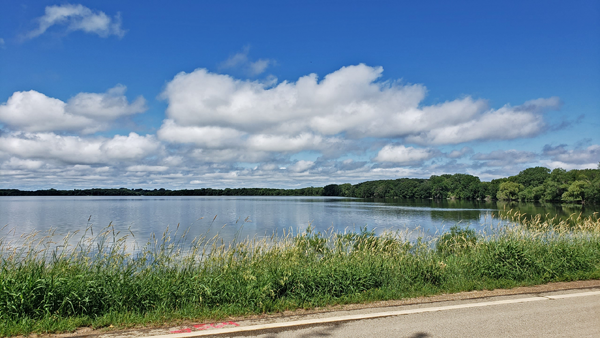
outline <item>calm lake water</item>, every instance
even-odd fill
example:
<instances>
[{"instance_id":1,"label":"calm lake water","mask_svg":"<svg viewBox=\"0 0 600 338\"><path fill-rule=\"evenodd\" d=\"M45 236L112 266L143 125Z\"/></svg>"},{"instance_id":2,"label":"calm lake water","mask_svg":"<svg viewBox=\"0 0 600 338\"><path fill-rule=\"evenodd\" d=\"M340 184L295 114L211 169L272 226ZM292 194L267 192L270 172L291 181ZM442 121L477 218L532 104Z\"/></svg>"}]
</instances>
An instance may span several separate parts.
<instances>
[{"instance_id":1,"label":"calm lake water","mask_svg":"<svg viewBox=\"0 0 600 338\"><path fill-rule=\"evenodd\" d=\"M97 231L112 223L116 231L127 233L129 228L138 243L144 244L153 234L161 235L167 227L189 229L189 239L206 234L212 236L218 233L225 241L238 237L269 236L274 232L281 234L285 231L304 231L309 225L318 231L333 230L337 231L358 230L365 226L379 233L384 231L407 230L412 234L408 237L429 236L442 232L458 222L477 228L490 224L490 214L507 207L516 208L530 214L566 215L582 211L587 215L599 209L588 207L583 209L572 206L549 204L517 203L509 205L493 202L437 201L425 200L367 200L344 198L314 197L247 197L243 196L221 197L133 197L127 196L91 197L0 197L0 227L6 226L0 233L1 238L10 231L11 236L54 228L61 235L91 226Z\"/></svg>"}]
</instances>

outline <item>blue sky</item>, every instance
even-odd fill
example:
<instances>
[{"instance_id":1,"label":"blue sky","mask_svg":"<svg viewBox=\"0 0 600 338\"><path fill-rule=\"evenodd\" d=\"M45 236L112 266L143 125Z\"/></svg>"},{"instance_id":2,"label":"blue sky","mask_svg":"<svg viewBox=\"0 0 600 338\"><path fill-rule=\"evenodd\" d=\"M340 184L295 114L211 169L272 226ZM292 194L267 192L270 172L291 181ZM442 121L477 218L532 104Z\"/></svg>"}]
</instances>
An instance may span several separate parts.
<instances>
[{"instance_id":1,"label":"blue sky","mask_svg":"<svg viewBox=\"0 0 600 338\"><path fill-rule=\"evenodd\" d=\"M52 188L124 187L161 188L238 187L296 187L460 172L476 175L485 180L512 175L527 167L597 168L600 157L600 4L596 1L452 1L420 1L411 3L378 1L217 1L157 2L87 1L78 2L12 1L4 3L0 16L0 188Z\"/></svg>"}]
</instances>

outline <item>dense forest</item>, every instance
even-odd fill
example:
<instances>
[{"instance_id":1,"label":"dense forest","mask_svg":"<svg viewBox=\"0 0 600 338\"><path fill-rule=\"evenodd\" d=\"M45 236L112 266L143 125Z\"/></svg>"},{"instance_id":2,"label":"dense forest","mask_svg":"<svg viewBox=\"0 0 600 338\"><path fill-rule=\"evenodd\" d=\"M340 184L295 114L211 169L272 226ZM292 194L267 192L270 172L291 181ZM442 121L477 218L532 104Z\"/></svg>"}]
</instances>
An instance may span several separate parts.
<instances>
[{"instance_id":1,"label":"dense forest","mask_svg":"<svg viewBox=\"0 0 600 338\"><path fill-rule=\"evenodd\" d=\"M456 174L434 175L427 179L401 178L393 180L369 181L353 185L349 183L343 184L331 184L324 187L310 187L298 189L253 188L215 189L210 188L177 190L157 189L152 190L140 189L101 189L47 190L25 191L14 189L0 189L0 196L117 196L121 195L142 196L299 196L336 196L366 198L440 199L483 200L544 201L585 203L600 203L600 164L599 169L567 170L558 168L553 170L543 167L528 168L516 175L483 183L478 177L466 174Z\"/></svg>"}]
</instances>

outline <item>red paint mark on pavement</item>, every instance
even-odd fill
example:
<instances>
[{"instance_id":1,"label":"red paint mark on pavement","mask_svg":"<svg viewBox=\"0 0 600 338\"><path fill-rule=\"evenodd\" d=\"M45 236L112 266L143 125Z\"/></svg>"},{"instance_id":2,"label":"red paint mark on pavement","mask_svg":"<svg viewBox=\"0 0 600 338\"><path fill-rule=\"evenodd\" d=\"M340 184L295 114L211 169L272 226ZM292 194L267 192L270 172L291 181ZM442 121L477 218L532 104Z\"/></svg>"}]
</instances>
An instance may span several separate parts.
<instances>
[{"instance_id":1,"label":"red paint mark on pavement","mask_svg":"<svg viewBox=\"0 0 600 338\"><path fill-rule=\"evenodd\" d=\"M212 328L222 328L228 325L239 326L239 324L235 322L231 321L227 321L227 322L214 323L206 324L200 324L192 325L194 329L199 330L204 330ZM190 328L181 328L183 329L172 331L169 332L173 334L180 333L189 333L193 330Z\"/></svg>"},{"instance_id":2,"label":"red paint mark on pavement","mask_svg":"<svg viewBox=\"0 0 600 338\"><path fill-rule=\"evenodd\" d=\"M198 330L203 330L208 329L212 327L212 324L201 324L197 325L194 325L192 326Z\"/></svg>"},{"instance_id":3,"label":"red paint mark on pavement","mask_svg":"<svg viewBox=\"0 0 600 338\"><path fill-rule=\"evenodd\" d=\"M184 328L180 330L170 331L170 333L190 333L191 331L191 329L189 328Z\"/></svg>"}]
</instances>

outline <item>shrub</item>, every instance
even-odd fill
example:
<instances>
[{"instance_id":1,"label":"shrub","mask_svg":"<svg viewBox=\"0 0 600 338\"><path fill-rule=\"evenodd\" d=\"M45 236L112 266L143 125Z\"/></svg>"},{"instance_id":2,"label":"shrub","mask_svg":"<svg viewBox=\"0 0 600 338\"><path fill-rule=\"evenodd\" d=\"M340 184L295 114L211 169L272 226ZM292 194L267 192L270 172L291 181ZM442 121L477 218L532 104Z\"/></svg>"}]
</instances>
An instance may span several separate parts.
<instances>
[{"instance_id":1,"label":"shrub","mask_svg":"<svg viewBox=\"0 0 600 338\"><path fill-rule=\"evenodd\" d=\"M440 254L445 255L462 253L470 250L477 242L477 237L476 232L472 229L462 228L457 225L450 228L450 232L443 234L438 240L436 244L436 251Z\"/></svg>"},{"instance_id":2,"label":"shrub","mask_svg":"<svg viewBox=\"0 0 600 338\"><path fill-rule=\"evenodd\" d=\"M527 250L527 246L523 241L513 238L500 238L498 241L487 241L482 248L480 257L482 260L479 265L481 275L495 279L507 279L517 281L523 281L529 276L534 275L537 271L537 265Z\"/></svg>"}]
</instances>

